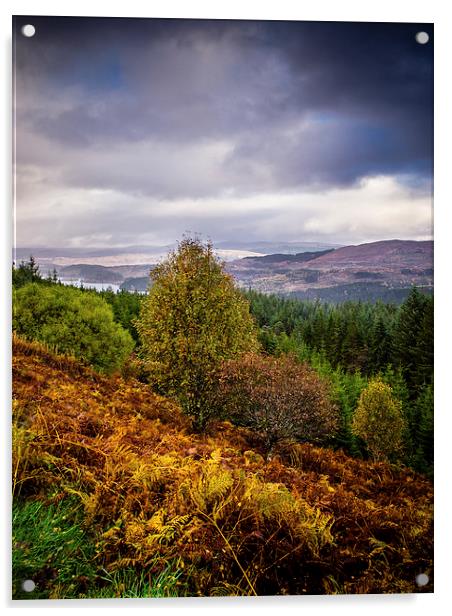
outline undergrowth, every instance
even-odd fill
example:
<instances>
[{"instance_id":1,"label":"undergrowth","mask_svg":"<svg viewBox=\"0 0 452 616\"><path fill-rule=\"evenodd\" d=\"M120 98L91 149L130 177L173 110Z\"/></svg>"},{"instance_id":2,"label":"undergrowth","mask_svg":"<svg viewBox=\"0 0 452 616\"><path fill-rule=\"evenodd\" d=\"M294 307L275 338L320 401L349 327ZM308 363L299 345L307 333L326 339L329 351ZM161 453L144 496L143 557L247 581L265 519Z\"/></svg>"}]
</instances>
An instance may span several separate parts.
<instances>
[{"instance_id":1,"label":"undergrowth","mask_svg":"<svg viewBox=\"0 0 452 616\"><path fill-rule=\"evenodd\" d=\"M188 421L174 403L155 395L137 381L103 377L67 358L59 358L38 345L14 339L14 387L13 484L15 504L25 509L45 503L45 545L52 545L51 527L66 528L58 517L68 502L77 517L67 518L67 532L82 556L81 570L69 574L72 560L67 543L59 553L67 556L61 585L53 584L52 596L119 596L228 595L370 593L432 591L432 582L420 590L415 583L416 574L427 573L432 581L432 483L416 473L384 463L371 463L307 444L285 447L267 461L254 447L253 435L228 423L218 423L209 435L192 435ZM16 581L27 575L22 551L14 561ZM91 583L69 590L71 575L87 577ZM37 568L46 566L44 554L34 556Z\"/></svg>"},{"instance_id":2,"label":"undergrowth","mask_svg":"<svg viewBox=\"0 0 452 616\"><path fill-rule=\"evenodd\" d=\"M82 509L78 500L73 497L68 497L54 504L49 504L43 500L27 500L17 499L13 505L12 522L12 552L13 582L12 599L94 598L177 597L180 590L179 578L182 572L171 565L160 571L151 567L139 574L134 569L123 569L111 574L97 564L95 537L84 528ZM24 583L30 579L35 585L32 591L25 590Z\"/></svg>"}]
</instances>

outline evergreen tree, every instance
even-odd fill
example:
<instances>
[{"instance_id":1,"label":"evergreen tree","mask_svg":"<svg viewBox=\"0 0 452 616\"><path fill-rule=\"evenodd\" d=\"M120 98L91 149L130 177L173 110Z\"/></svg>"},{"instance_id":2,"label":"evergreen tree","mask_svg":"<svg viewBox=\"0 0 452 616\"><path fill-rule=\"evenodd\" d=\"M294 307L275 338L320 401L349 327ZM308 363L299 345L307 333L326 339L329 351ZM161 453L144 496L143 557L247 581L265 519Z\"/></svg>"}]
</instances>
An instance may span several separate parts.
<instances>
[{"instance_id":1,"label":"evergreen tree","mask_svg":"<svg viewBox=\"0 0 452 616\"><path fill-rule=\"evenodd\" d=\"M413 438L414 452L414 467L421 472L431 474L433 468L434 454L434 420L434 404L433 387L431 383L422 389L414 405L414 413L416 420L416 427Z\"/></svg>"},{"instance_id":2,"label":"evergreen tree","mask_svg":"<svg viewBox=\"0 0 452 616\"><path fill-rule=\"evenodd\" d=\"M390 363L391 355L391 337L389 333L387 325L382 315L379 315L375 321L371 331L370 342L370 348L369 355L371 372L375 374L376 373Z\"/></svg>"},{"instance_id":3,"label":"evergreen tree","mask_svg":"<svg viewBox=\"0 0 452 616\"><path fill-rule=\"evenodd\" d=\"M419 335L417 343L417 358L414 376L416 387L421 388L425 385L431 384L433 379L434 357L434 309L433 298L426 298L423 317L419 329Z\"/></svg>"},{"instance_id":4,"label":"evergreen tree","mask_svg":"<svg viewBox=\"0 0 452 616\"><path fill-rule=\"evenodd\" d=\"M418 382L417 366L419 359L419 342L424 321L427 300L414 286L407 299L401 307L394 334L394 357L396 365L400 367L407 382L408 386L413 393L418 389L419 381Z\"/></svg>"},{"instance_id":5,"label":"evergreen tree","mask_svg":"<svg viewBox=\"0 0 452 616\"><path fill-rule=\"evenodd\" d=\"M40 273L39 266L36 262L35 258L31 254L28 262L21 261L18 267L13 267L12 274L12 283L15 288L19 288L29 283L34 282L40 282L43 280Z\"/></svg>"},{"instance_id":6,"label":"evergreen tree","mask_svg":"<svg viewBox=\"0 0 452 616\"><path fill-rule=\"evenodd\" d=\"M258 339L262 347L263 351L269 354L275 354L278 347L278 339L271 327L264 325L259 331L258 335Z\"/></svg>"},{"instance_id":7,"label":"evergreen tree","mask_svg":"<svg viewBox=\"0 0 452 616\"><path fill-rule=\"evenodd\" d=\"M363 342L363 338L358 325L357 321L354 317L348 324L347 331L343 343L342 360L349 370L362 370L365 368L367 357L367 350Z\"/></svg>"},{"instance_id":8,"label":"evergreen tree","mask_svg":"<svg viewBox=\"0 0 452 616\"><path fill-rule=\"evenodd\" d=\"M335 440L336 445L343 448L348 453L355 456L361 456L363 449L359 437L352 432L352 424L353 414L356 408L361 393L366 386L367 380L358 371L354 373L348 373L338 368L331 374L331 379L333 383L333 390L335 395L334 400L340 411L340 427Z\"/></svg>"},{"instance_id":9,"label":"evergreen tree","mask_svg":"<svg viewBox=\"0 0 452 616\"><path fill-rule=\"evenodd\" d=\"M345 321L337 315L336 316L334 328L332 334L332 342L331 358L332 366L337 367L342 364L344 360L344 356L343 349L346 331L346 325Z\"/></svg>"}]
</instances>

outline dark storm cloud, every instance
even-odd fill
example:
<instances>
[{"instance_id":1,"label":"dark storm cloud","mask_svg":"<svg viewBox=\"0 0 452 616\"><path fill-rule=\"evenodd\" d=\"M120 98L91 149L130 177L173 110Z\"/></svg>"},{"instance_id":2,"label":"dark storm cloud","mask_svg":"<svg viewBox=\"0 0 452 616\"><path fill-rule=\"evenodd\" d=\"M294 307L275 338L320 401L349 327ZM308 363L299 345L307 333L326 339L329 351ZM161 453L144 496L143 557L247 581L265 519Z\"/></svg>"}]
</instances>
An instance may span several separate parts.
<instances>
[{"instance_id":1,"label":"dark storm cloud","mask_svg":"<svg viewBox=\"0 0 452 616\"><path fill-rule=\"evenodd\" d=\"M174 147L223 139L232 142L232 149L223 162L214 186L191 185L191 197L233 188L246 194L258 179L268 189L314 186L318 188L349 184L367 175L390 174L430 175L432 150L432 45L418 45L413 36L421 29L433 34L431 25L391 24L161 20L140 20L53 18L20 18L15 27L33 19L38 34L32 40L18 38L16 53L18 72L39 83L31 94L24 85L24 96L54 91L57 99L62 91L73 92L73 103L51 113L47 107L26 109L18 116L34 130L52 140L76 148L102 148L143 141L174 143ZM103 186L112 179L94 164L88 173L73 167L66 180L79 185ZM137 191L171 197L172 188L153 181L137 183ZM120 177L137 181L136 173L112 173L120 184ZM128 179L124 178L124 190L130 190Z\"/></svg>"},{"instance_id":2,"label":"dark storm cloud","mask_svg":"<svg viewBox=\"0 0 452 616\"><path fill-rule=\"evenodd\" d=\"M385 24L20 17L14 19L15 61L17 228L19 243L27 245L99 246L174 242L187 229L221 240L306 239L347 243L392 237L421 238L430 234L430 191L432 172L432 90L433 44L417 45L414 36L421 29L433 36L432 27L424 24ZM37 34L29 40L20 34L22 24L34 23Z\"/></svg>"}]
</instances>

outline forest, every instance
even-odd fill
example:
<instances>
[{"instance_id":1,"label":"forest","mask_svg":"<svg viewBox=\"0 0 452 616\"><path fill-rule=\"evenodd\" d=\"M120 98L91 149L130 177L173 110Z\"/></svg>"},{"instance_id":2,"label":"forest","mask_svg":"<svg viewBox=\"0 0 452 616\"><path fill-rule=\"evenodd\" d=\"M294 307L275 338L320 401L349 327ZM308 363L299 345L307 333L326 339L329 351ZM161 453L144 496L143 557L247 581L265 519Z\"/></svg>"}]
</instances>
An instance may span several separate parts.
<instances>
[{"instance_id":1,"label":"forest","mask_svg":"<svg viewBox=\"0 0 452 616\"><path fill-rule=\"evenodd\" d=\"M238 290L209 243L186 237L151 274L152 283L147 294L77 289L59 284L56 274L43 278L33 257L13 268L13 598L55 598L431 592L433 588L432 552L433 410L433 299L414 287L403 304L353 301L336 304ZM37 588L27 595L20 583L32 578ZM429 584L419 587L415 576L426 572Z\"/></svg>"}]
</instances>

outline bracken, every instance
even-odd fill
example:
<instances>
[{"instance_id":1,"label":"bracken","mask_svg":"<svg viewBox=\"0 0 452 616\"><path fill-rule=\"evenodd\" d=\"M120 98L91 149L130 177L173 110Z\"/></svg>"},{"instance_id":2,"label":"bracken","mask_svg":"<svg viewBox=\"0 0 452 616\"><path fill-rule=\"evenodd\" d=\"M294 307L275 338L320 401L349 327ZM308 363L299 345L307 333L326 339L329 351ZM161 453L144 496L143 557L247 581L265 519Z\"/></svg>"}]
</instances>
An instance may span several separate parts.
<instances>
[{"instance_id":1,"label":"bracken","mask_svg":"<svg viewBox=\"0 0 452 616\"><path fill-rule=\"evenodd\" d=\"M351 458L345 454L307 444L289 445L274 452L273 460L266 461L254 447L253 435L226 422L215 425L209 434L191 435L189 421L175 404L155 394L137 381L103 377L68 357L58 357L40 345L14 338L13 381L13 486L15 499L39 499L47 503L76 496L84 506L84 524L97 538L96 562L100 570L112 572L133 568L137 573L163 571L173 562L183 572L185 593L200 595L379 593L432 591L432 484L419 474L383 462L371 463ZM430 583L419 590L414 579L418 573L428 573Z\"/></svg>"}]
</instances>

